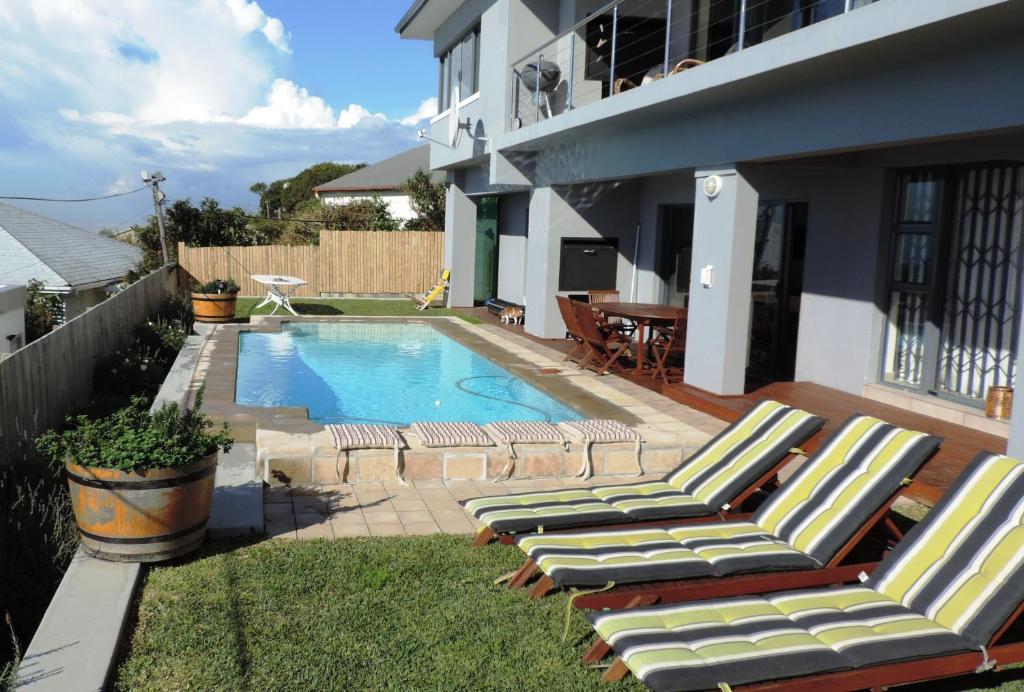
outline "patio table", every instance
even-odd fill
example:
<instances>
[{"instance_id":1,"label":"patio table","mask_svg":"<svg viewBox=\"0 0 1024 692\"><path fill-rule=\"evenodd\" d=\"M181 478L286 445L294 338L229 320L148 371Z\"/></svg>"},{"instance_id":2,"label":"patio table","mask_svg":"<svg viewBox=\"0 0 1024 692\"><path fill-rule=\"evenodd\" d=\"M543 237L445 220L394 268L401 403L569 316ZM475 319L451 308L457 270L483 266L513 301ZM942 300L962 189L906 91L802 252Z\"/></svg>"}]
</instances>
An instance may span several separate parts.
<instances>
[{"instance_id":1,"label":"patio table","mask_svg":"<svg viewBox=\"0 0 1024 692\"><path fill-rule=\"evenodd\" d=\"M268 292L266 298L253 309L257 309L272 302L276 305L271 315L275 314L278 309L282 307L297 317L297 313L290 304L290 298L298 288L306 284L305 280L297 277L273 275L251 275L251 279L267 287Z\"/></svg>"},{"instance_id":2,"label":"patio table","mask_svg":"<svg viewBox=\"0 0 1024 692\"><path fill-rule=\"evenodd\" d=\"M651 326L671 324L679 317L685 318L687 314L687 308L661 304L626 302L604 302L595 305L596 309L607 316L614 316L628 319L637 325L637 340L636 374L642 374L644 369L646 349L645 333L649 336Z\"/></svg>"}]
</instances>

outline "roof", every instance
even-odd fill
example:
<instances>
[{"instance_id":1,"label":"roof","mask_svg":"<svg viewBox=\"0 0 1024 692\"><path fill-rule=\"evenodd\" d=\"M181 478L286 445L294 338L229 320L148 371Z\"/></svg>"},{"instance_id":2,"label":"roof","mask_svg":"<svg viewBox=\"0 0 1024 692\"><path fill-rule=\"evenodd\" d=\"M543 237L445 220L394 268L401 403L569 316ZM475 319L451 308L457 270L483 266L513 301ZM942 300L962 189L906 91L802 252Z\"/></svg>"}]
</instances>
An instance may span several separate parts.
<instances>
[{"instance_id":1,"label":"roof","mask_svg":"<svg viewBox=\"0 0 1024 692\"><path fill-rule=\"evenodd\" d=\"M141 250L134 246L0 202L0 277L4 282L25 283L33 279L40 281L47 287L81 287L112 282L122 279L128 271L135 267L142 255Z\"/></svg>"},{"instance_id":2,"label":"roof","mask_svg":"<svg viewBox=\"0 0 1024 692\"><path fill-rule=\"evenodd\" d=\"M410 39L433 40L436 30L467 0L415 0L397 24L395 30L403 39Z\"/></svg>"},{"instance_id":3,"label":"roof","mask_svg":"<svg viewBox=\"0 0 1024 692\"><path fill-rule=\"evenodd\" d=\"M444 182L446 175L442 172L431 172L429 162L429 145L422 145L405 151L382 161L360 169L314 188L314 192L383 191L400 190L408 178L420 169L430 172L432 181L436 183Z\"/></svg>"}]
</instances>

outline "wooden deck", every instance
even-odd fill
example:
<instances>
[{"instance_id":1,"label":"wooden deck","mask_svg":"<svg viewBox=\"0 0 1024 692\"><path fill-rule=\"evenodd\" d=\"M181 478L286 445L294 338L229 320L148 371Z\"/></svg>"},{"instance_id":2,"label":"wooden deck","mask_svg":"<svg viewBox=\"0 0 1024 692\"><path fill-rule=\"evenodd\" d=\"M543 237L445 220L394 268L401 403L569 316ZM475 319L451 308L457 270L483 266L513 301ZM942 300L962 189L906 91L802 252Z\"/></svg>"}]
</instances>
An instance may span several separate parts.
<instances>
[{"instance_id":1,"label":"wooden deck","mask_svg":"<svg viewBox=\"0 0 1024 692\"><path fill-rule=\"evenodd\" d=\"M807 410L828 419L825 428L803 447L812 452L827 435L850 416L857 413L873 416L902 427L918 430L943 438L943 442L938 451L919 473L907 496L928 505L933 505L950 486L953 481L980 450L1001 453L1006 451L1006 439L816 384L805 382L778 382L765 385L749 385L748 393L737 396L721 396L684 384L674 382L667 384L646 374L638 376L630 368L620 376L687 406L726 421L733 421L761 399L772 399ZM546 346L564 351L569 349L569 341L542 339L525 334L522 328L503 325L483 308L468 311L489 323L500 325Z\"/></svg>"}]
</instances>

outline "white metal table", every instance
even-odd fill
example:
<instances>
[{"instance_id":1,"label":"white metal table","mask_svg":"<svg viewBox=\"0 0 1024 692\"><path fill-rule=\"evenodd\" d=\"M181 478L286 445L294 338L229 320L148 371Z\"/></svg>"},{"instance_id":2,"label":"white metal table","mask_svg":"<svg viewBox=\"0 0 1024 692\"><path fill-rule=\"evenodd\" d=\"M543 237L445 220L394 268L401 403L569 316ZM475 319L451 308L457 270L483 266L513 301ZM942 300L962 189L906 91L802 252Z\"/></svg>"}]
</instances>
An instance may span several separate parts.
<instances>
[{"instance_id":1,"label":"white metal table","mask_svg":"<svg viewBox=\"0 0 1024 692\"><path fill-rule=\"evenodd\" d=\"M306 284L305 280L297 277L273 275L251 275L251 279L267 287L268 293L266 297L256 308L257 309L270 303L274 303L275 307L271 314L275 314L281 306L293 315L298 316L290 303L290 298L298 288Z\"/></svg>"}]
</instances>

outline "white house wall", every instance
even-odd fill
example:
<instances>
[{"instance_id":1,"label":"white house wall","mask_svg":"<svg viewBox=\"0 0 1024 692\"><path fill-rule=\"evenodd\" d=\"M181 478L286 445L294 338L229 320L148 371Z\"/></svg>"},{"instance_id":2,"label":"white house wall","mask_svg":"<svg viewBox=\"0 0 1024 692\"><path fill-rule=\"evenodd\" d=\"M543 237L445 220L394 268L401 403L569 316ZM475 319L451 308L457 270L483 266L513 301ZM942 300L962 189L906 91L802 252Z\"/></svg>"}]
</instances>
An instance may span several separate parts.
<instances>
[{"instance_id":1,"label":"white house wall","mask_svg":"<svg viewBox=\"0 0 1024 692\"><path fill-rule=\"evenodd\" d=\"M409 196L400 192L367 192L363 193L353 192L336 193L332 192L323 192L319 194L324 204L336 205L345 204L353 201L369 199L375 197L379 197L387 203L391 214L394 218L403 222L415 218L416 214L412 209Z\"/></svg>"}]
</instances>

